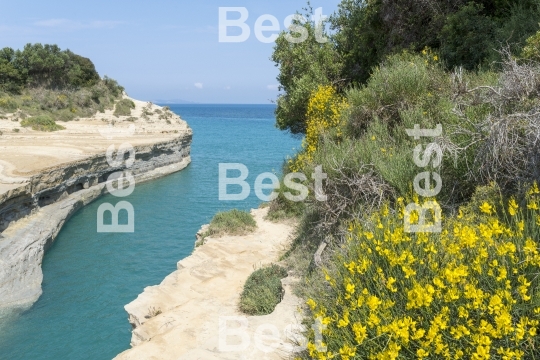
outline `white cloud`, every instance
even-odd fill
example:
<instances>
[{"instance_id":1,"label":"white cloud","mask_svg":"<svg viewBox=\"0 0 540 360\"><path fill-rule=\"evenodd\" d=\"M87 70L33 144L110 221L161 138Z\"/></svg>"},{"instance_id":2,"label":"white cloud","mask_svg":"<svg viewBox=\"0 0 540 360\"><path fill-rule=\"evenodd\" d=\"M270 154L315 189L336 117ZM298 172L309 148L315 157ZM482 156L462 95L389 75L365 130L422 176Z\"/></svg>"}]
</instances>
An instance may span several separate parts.
<instances>
[{"instance_id":1,"label":"white cloud","mask_svg":"<svg viewBox=\"0 0 540 360\"><path fill-rule=\"evenodd\" d=\"M275 91L279 90L279 85L268 85L267 88L269 90Z\"/></svg>"},{"instance_id":2,"label":"white cloud","mask_svg":"<svg viewBox=\"0 0 540 360\"><path fill-rule=\"evenodd\" d=\"M73 29L92 29L109 28L113 28L124 23L125 22L119 21L104 21L100 20L83 22L66 19L46 19L46 20L35 21L33 25L39 27L55 28L75 30Z\"/></svg>"},{"instance_id":3,"label":"white cloud","mask_svg":"<svg viewBox=\"0 0 540 360\"><path fill-rule=\"evenodd\" d=\"M201 83L195 83L194 86L199 89L203 89L203 84Z\"/></svg>"}]
</instances>

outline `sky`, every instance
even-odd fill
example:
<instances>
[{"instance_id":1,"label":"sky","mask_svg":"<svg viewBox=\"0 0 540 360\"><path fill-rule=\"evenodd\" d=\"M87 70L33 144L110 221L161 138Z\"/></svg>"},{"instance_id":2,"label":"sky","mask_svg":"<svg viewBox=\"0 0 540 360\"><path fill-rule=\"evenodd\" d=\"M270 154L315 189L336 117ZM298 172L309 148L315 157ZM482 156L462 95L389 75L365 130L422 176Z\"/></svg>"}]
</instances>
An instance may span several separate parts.
<instances>
[{"instance_id":1,"label":"sky","mask_svg":"<svg viewBox=\"0 0 540 360\"><path fill-rule=\"evenodd\" d=\"M164 102L186 101L198 103L209 103L264 104L276 99L279 93L277 80L278 70L270 59L275 43L264 43L258 40L255 33L255 24L258 18L268 14L278 19L283 31L285 18L306 6L308 0L278 0L270 1L236 0L174 1L170 0L138 1L95 0L91 1L56 0L52 1L32 0L3 1L0 16L0 46L18 49L29 43L55 44L92 60L101 76L106 75L119 81L131 97L145 101ZM250 28L251 36L244 42L220 42L219 29L219 8L238 7L247 9L248 17L245 23ZM314 9L321 7L324 15L330 15L336 10L340 0L314 0L310 3ZM229 27L227 36L237 36L241 34L240 27ZM230 11L226 19L232 20L240 18L241 13ZM271 36L273 32L264 32L265 37Z\"/></svg>"}]
</instances>

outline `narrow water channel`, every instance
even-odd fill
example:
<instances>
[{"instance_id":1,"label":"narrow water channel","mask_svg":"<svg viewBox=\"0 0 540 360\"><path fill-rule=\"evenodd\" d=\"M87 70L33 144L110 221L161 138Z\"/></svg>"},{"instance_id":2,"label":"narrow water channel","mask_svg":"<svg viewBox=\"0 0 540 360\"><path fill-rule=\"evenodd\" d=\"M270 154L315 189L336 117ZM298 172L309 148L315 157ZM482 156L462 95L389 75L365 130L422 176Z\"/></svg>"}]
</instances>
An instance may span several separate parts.
<instances>
[{"instance_id":1,"label":"narrow water channel","mask_svg":"<svg viewBox=\"0 0 540 360\"><path fill-rule=\"evenodd\" d=\"M96 232L96 209L104 202L116 203L115 199L104 197L80 211L70 219L45 257L43 265L44 274L43 295L36 304L26 311L0 316L0 359L13 360L65 359L76 360L81 359L106 360L129 348L131 332L123 306L133 300L147 286L158 284L169 274L175 270L177 261L189 255L194 247L195 234L202 224L207 223L217 211L235 208L247 209L258 206L260 202L253 194L244 202L221 202L218 198L218 163L244 163L250 171L248 181L252 186L258 174L265 172L279 172L284 159L300 146L300 141L275 129L274 105L175 105L170 108L183 117L195 131L192 149L192 164L182 172L148 183L137 185L134 193L127 199L135 207L136 229L134 234L100 234Z\"/></svg>"}]
</instances>

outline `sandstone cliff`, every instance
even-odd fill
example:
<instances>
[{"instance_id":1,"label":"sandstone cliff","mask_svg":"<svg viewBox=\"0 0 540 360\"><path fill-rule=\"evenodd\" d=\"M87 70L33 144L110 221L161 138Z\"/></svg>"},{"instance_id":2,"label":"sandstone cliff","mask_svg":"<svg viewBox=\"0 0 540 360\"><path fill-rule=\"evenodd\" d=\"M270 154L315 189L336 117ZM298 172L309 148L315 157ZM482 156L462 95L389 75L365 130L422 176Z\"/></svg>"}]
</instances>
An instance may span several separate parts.
<instances>
[{"instance_id":1,"label":"sandstone cliff","mask_svg":"<svg viewBox=\"0 0 540 360\"><path fill-rule=\"evenodd\" d=\"M114 117L111 110L88 119L82 119L64 124L66 130L50 133L36 132L23 128L16 132L5 132L11 126L20 126L12 119L0 120L0 231L0 307L29 305L40 297L42 280L41 263L45 252L52 243L63 225L75 211L107 192L106 184L110 174L126 170L124 162L117 166L111 166L105 154L108 147L115 144L115 150L122 144L129 144L135 149L135 161L129 169L139 183L181 170L189 164L192 132L186 123L177 116L153 104L135 101L136 107L130 117Z\"/></svg>"}]
</instances>

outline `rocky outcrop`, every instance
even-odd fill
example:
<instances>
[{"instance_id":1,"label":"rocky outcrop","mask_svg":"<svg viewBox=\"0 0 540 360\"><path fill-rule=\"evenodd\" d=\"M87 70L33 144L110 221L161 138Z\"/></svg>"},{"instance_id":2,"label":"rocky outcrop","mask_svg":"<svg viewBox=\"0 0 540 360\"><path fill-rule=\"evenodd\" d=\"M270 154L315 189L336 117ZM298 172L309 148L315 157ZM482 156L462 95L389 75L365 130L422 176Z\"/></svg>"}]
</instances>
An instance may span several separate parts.
<instances>
[{"instance_id":1,"label":"rocky outcrop","mask_svg":"<svg viewBox=\"0 0 540 360\"><path fill-rule=\"evenodd\" d=\"M107 192L106 184L110 174L126 170L124 166L110 167L104 152L80 160L47 168L28 178L26 183L16 186L0 194L0 273L0 307L26 305L35 302L41 294L41 286L42 278L41 263L45 252L55 239L64 223L79 209ZM168 140L156 143L134 146L136 156L133 166L129 169L135 177L136 182L142 182L166 175L184 169L190 162L190 148L193 132L189 129Z\"/></svg>"},{"instance_id":2,"label":"rocky outcrop","mask_svg":"<svg viewBox=\"0 0 540 360\"><path fill-rule=\"evenodd\" d=\"M264 316L245 316L238 311L238 305L243 286L251 273L257 268L278 261L289 245L293 226L273 223L264 219L268 209L258 209L251 211L259 227L254 233L242 236L225 236L218 239L207 237L203 245L196 248L192 255L178 262L178 270L170 275L159 285L146 288L135 301L125 306L133 330L131 344L133 348L118 355L117 360L138 359L172 359L242 359L265 360L287 358L295 350L293 344L300 340L301 325L300 300L291 292L292 277L283 279L284 297L272 314ZM223 331L223 321L228 321L227 326L231 332ZM235 333L239 326L238 321L244 326L244 331ZM268 325L278 331L268 334ZM262 329L267 329L264 334L259 333Z\"/></svg>"}]
</instances>

